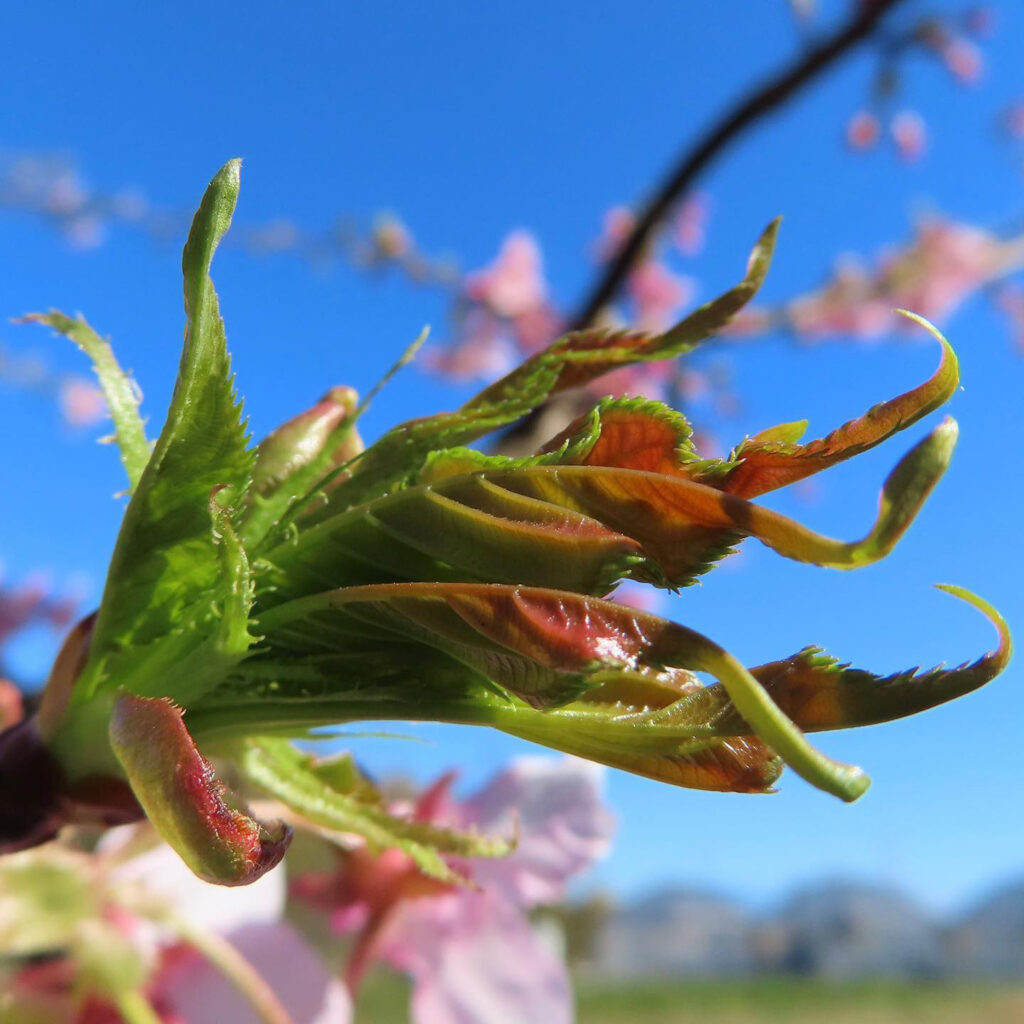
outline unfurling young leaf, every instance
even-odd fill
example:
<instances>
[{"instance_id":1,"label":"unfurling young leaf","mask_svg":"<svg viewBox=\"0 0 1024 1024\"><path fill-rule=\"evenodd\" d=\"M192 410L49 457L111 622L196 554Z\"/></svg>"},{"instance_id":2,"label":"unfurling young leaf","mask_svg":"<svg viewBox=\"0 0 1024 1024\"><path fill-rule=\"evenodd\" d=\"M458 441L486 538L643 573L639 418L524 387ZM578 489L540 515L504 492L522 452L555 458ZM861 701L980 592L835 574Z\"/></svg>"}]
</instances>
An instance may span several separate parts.
<instances>
[{"instance_id":1,"label":"unfurling young leaf","mask_svg":"<svg viewBox=\"0 0 1024 1024\"><path fill-rule=\"evenodd\" d=\"M20 322L38 322L49 326L73 340L91 360L102 388L115 429L115 436L129 480L131 491L136 488L150 456L150 450L143 423L138 411L140 400L139 391L130 377L120 367L109 343L98 335L81 316L70 318L56 309L47 314L30 314L22 318Z\"/></svg>"},{"instance_id":2,"label":"unfurling young leaf","mask_svg":"<svg viewBox=\"0 0 1024 1024\"><path fill-rule=\"evenodd\" d=\"M648 399L605 399L528 458L488 456L463 446L527 413L557 391L592 381L613 368L688 352L740 310L766 277L777 225L763 233L740 283L660 335L592 330L562 337L456 411L401 424L364 451L353 426L361 408L352 389L336 388L254 448L248 447L209 267L238 195L238 162L232 161L213 178L184 249L186 336L178 381L164 428L150 456L123 376L83 321L47 320L81 341L102 369L133 488L98 615L57 663L40 718L0 737L0 764L29 755L48 771L44 811L25 814L16 787L0 783L0 849L30 845L70 820L125 820L125 788L195 872L228 885L248 882L278 859L288 838L283 826L265 826L230 804L206 757L222 758L243 787L275 797L294 823L403 849L423 871L448 884L456 879L446 857L502 853L509 837L463 835L394 817L357 772L334 773L289 745L319 727L360 720L426 720L482 725L678 786L750 793L771 791L785 763L814 785L850 801L866 790L868 776L817 751L804 733L884 721L926 709L981 686L1004 668L1012 649L1005 623L978 597L947 587L985 613L1000 630L995 652L957 668L879 676L838 663L814 648L748 670L716 641L679 624L604 599L626 578L673 590L690 584L749 537L798 562L848 569L870 564L891 552L948 466L958 431L948 418L910 448L884 482L876 521L859 541L832 540L752 500L874 447L944 404L959 384L956 356L939 334L943 360L931 379L815 441L800 443L804 423L782 424L742 441L727 459L700 459L683 415Z\"/></svg>"}]
</instances>

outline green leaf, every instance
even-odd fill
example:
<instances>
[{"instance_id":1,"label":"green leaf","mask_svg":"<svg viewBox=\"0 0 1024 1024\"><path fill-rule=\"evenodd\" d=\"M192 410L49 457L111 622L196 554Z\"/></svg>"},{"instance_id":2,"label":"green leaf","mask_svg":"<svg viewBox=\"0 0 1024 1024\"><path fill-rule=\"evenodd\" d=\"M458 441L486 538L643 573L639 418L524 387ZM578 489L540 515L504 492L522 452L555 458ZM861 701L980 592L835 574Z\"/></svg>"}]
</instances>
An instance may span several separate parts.
<instances>
[{"instance_id":1,"label":"green leaf","mask_svg":"<svg viewBox=\"0 0 1024 1024\"><path fill-rule=\"evenodd\" d=\"M342 484L331 497L332 508L346 508L390 490L396 483L418 470L429 454L436 449L465 444L521 418L560 390L581 386L617 368L634 363L670 359L689 351L721 328L753 297L767 275L778 229L778 220L767 227L752 253L742 282L698 309L661 336L632 331L586 330L567 334L480 393L458 411L410 421L394 428L364 453L350 480Z\"/></svg>"},{"instance_id":2,"label":"green leaf","mask_svg":"<svg viewBox=\"0 0 1024 1024\"><path fill-rule=\"evenodd\" d=\"M81 315L72 319L56 309L46 314L28 314L19 321L45 324L74 341L91 360L104 393L109 411L114 423L116 440L132 491L136 488L150 456L150 448L145 433L143 422L138 411L140 399L138 388L120 366L109 343L98 335Z\"/></svg>"},{"instance_id":3,"label":"green leaf","mask_svg":"<svg viewBox=\"0 0 1024 1024\"><path fill-rule=\"evenodd\" d=\"M615 467L530 464L453 476L437 470L439 459L429 464L436 482L409 487L326 520L269 553L271 593L264 605L348 584L417 580L519 583L602 595L625 575L671 588L690 584L745 536L755 537L787 558L838 568L854 568L875 562L891 551L948 465L956 439L956 425L949 419L912 449L886 479L875 524L864 538L850 543L827 538L773 511L682 476ZM463 468L474 461L460 454L455 461Z\"/></svg>"},{"instance_id":4,"label":"green leaf","mask_svg":"<svg viewBox=\"0 0 1024 1024\"><path fill-rule=\"evenodd\" d=\"M220 559L220 572L207 599L206 614L198 621L177 627L150 643L132 647L112 655L108 666L112 675L121 681L125 691L144 696L172 696L178 705L187 709L244 658L255 638L249 633L249 615L253 600L254 586L248 559L231 522L231 510L221 505L218 499L226 492L222 491L211 496L209 503L211 537Z\"/></svg>"},{"instance_id":5,"label":"green leaf","mask_svg":"<svg viewBox=\"0 0 1024 1024\"><path fill-rule=\"evenodd\" d=\"M64 948L81 921L101 915L102 902L90 877L89 864L84 856L52 844L44 848L11 855L0 859L0 948L6 956L39 956Z\"/></svg>"},{"instance_id":6,"label":"green leaf","mask_svg":"<svg viewBox=\"0 0 1024 1024\"><path fill-rule=\"evenodd\" d=\"M344 791L330 785L331 773L322 772L313 758L300 752L286 741L266 738L247 742L240 753L239 762L243 771L250 780L315 825L337 832L359 835L376 851L397 848L407 854L425 875L450 883L461 884L464 880L444 861L443 854L465 857L501 857L511 852L515 844L506 839L485 837L472 832L459 832L418 821L396 817L388 812L379 799L369 799L364 791Z\"/></svg>"},{"instance_id":7,"label":"green leaf","mask_svg":"<svg viewBox=\"0 0 1024 1024\"><path fill-rule=\"evenodd\" d=\"M279 863L290 841L291 831L279 822L265 825L229 806L224 797L224 786L217 780L209 763L201 756L183 722L182 713L170 700L123 695L117 699L110 722L110 742L139 802L163 839L177 852L193 872L207 882L231 886L248 884Z\"/></svg>"},{"instance_id":8,"label":"green leaf","mask_svg":"<svg viewBox=\"0 0 1024 1024\"><path fill-rule=\"evenodd\" d=\"M253 463L234 390L217 297L208 273L214 250L229 225L238 190L239 161L231 161L214 177L198 211L183 255L186 319L185 341L179 374L167 420L125 515L114 552L93 641L93 654L86 680L75 695L85 698L104 682L103 658L126 647L148 644L207 615L222 567L217 546L210 532L209 504L212 491L224 489L224 505L238 504L250 481Z\"/></svg>"},{"instance_id":9,"label":"green leaf","mask_svg":"<svg viewBox=\"0 0 1024 1024\"><path fill-rule=\"evenodd\" d=\"M817 731L871 725L916 714L976 690L996 677L1006 666L1012 654L1012 640L1006 622L995 609L975 595L961 588L944 585L939 588L969 603L987 616L1000 636L997 648L975 661L950 668L940 666L924 671L909 669L885 677L842 664L819 648L809 647L787 659L755 667L750 670L782 710L804 731ZM715 735L743 735L751 730L720 685L714 685L679 700L672 712L709 721Z\"/></svg>"},{"instance_id":10,"label":"green leaf","mask_svg":"<svg viewBox=\"0 0 1024 1024\"><path fill-rule=\"evenodd\" d=\"M869 784L861 770L834 762L810 746L798 728L780 711L757 680L728 652L701 635L682 626L608 602L553 590L495 585L421 583L354 587L299 600L268 611L259 621L271 650L292 649L298 657L309 651L309 635L316 635L318 644L329 644L331 624L338 622L341 639L364 623L389 630L403 638L415 638L450 655L537 708L561 704L601 684L649 686L650 678L667 669L707 671L720 680L730 698L758 736L809 782L848 801L858 798ZM635 743L642 748L643 734L637 729Z\"/></svg>"}]
</instances>

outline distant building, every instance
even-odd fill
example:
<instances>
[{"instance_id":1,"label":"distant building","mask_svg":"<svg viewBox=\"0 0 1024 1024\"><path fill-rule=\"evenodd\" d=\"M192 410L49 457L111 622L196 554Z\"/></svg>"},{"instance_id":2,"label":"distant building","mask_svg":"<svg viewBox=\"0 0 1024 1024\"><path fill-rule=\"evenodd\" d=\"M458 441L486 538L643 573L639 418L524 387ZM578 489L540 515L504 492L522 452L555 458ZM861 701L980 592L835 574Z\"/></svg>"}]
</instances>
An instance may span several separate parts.
<instances>
[{"instance_id":1,"label":"distant building","mask_svg":"<svg viewBox=\"0 0 1024 1024\"><path fill-rule=\"evenodd\" d=\"M998 889L948 929L945 936L950 973L961 976L1001 979L1024 979L1024 882Z\"/></svg>"},{"instance_id":2,"label":"distant building","mask_svg":"<svg viewBox=\"0 0 1024 1024\"><path fill-rule=\"evenodd\" d=\"M775 944L777 962L763 965L777 970L837 980L867 977L931 978L941 976L946 968L946 956L937 923L903 893L877 886L837 883L817 886L794 895L770 923L778 938Z\"/></svg>"},{"instance_id":3,"label":"distant building","mask_svg":"<svg viewBox=\"0 0 1024 1024\"><path fill-rule=\"evenodd\" d=\"M750 917L737 903L702 891L682 889L660 891L611 915L596 947L594 969L603 975L626 977L670 975L680 977L726 977L750 974L758 968L754 948L754 930Z\"/></svg>"}]
</instances>

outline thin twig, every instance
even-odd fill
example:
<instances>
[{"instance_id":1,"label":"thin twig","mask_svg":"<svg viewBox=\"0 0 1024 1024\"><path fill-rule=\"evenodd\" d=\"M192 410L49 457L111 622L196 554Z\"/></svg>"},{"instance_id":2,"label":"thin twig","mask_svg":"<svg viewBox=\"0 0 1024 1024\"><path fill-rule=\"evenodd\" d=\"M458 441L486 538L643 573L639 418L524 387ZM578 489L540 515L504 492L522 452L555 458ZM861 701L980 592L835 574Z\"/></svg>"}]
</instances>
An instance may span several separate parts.
<instances>
[{"instance_id":1,"label":"thin twig","mask_svg":"<svg viewBox=\"0 0 1024 1024\"><path fill-rule=\"evenodd\" d=\"M600 312L614 297L641 257L650 238L676 202L693 184L700 174L736 139L747 129L781 106L874 32L883 16L905 0L863 0L854 3L856 14L834 34L812 49L803 53L798 62L756 87L728 113L717 121L692 149L687 151L649 201L630 234L581 304L571 323L571 331L590 327Z\"/></svg>"},{"instance_id":2,"label":"thin twig","mask_svg":"<svg viewBox=\"0 0 1024 1024\"><path fill-rule=\"evenodd\" d=\"M603 271L570 320L569 331L590 327L618 292L643 255L648 242L679 199L718 156L745 131L785 104L856 46L873 35L885 15L905 0L851 0L856 11L844 25L816 46L801 51L800 58L773 77L755 87L721 118L686 152L648 202L629 235ZM582 411L578 397L568 392L539 407L497 438L492 450L518 456L532 451L549 435L552 422L555 434ZM538 436L543 424L544 436Z\"/></svg>"}]
</instances>

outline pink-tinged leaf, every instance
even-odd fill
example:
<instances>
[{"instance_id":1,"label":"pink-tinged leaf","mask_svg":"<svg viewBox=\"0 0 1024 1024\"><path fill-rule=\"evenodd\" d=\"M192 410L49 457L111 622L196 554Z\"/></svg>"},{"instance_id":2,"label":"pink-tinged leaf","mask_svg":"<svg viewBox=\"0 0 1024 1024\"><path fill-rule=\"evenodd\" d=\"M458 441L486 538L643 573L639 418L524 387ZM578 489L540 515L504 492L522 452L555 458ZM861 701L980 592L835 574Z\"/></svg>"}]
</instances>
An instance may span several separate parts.
<instances>
[{"instance_id":1,"label":"pink-tinged leaf","mask_svg":"<svg viewBox=\"0 0 1024 1024\"><path fill-rule=\"evenodd\" d=\"M956 440L956 426L949 420L918 444L900 462L885 482L876 523L861 540L846 542L827 538L780 514L687 477L634 468L529 462L452 475L451 470L474 465L473 456L461 453L429 463L425 481L327 519L269 552L273 590L263 603L278 602L342 585L418 580L513 583L600 595L626 576L667 587L687 586L745 537L755 537L787 558L831 567L852 568L873 563L891 551L946 468ZM657 453L636 441L633 452Z\"/></svg>"},{"instance_id":2,"label":"pink-tinged leaf","mask_svg":"<svg viewBox=\"0 0 1024 1024\"><path fill-rule=\"evenodd\" d=\"M359 404L358 395L351 387L339 386L330 389L315 405L275 429L259 444L253 478L253 489L260 494L271 492L302 470L315 463L316 479L324 475L332 468L348 461L362 450L362 445L354 426L338 434L339 430L352 416Z\"/></svg>"},{"instance_id":3,"label":"pink-tinged leaf","mask_svg":"<svg viewBox=\"0 0 1024 1024\"><path fill-rule=\"evenodd\" d=\"M885 481L875 526L859 541L845 542L829 539L771 510L685 477L629 469L583 466L535 466L487 472L486 479L491 483L517 493L582 512L611 528L640 542L648 563L632 575L671 586L686 585L744 536L755 537L780 554L798 561L839 568L851 568L875 562L892 550L947 467L956 439L956 424L949 419L908 452Z\"/></svg>"},{"instance_id":4,"label":"pink-tinged leaf","mask_svg":"<svg viewBox=\"0 0 1024 1024\"><path fill-rule=\"evenodd\" d=\"M609 602L560 591L498 585L418 583L352 587L295 601L268 611L259 624L271 647L302 643L304 620L315 618L319 635L328 637L332 619L341 619L343 630L351 630L353 620L388 629L398 637L418 639L445 652L535 706L566 703L592 686L638 680L645 685L667 669L706 671L717 677L758 736L808 781L847 800L856 799L867 787L867 777L858 769L831 761L812 747L755 680L730 654L703 636L680 625ZM535 720L529 723L529 738L616 765L621 752L635 762L645 754L691 755L712 744L695 739L701 731L691 723L643 734L639 715L626 723L633 747L615 722L591 711L582 722L547 714L549 730ZM500 709L491 708L491 723L506 728ZM602 745L611 751L600 755Z\"/></svg>"},{"instance_id":5,"label":"pink-tinged leaf","mask_svg":"<svg viewBox=\"0 0 1024 1024\"><path fill-rule=\"evenodd\" d=\"M1012 654L1012 641L1007 624L993 607L964 589L944 585L941 589L966 601L987 616L1000 635L997 648L977 660L951 668L938 667L924 671L913 669L883 676L844 665L818 648L808 648L791 657L750 669L781 709L805 731L818 731L875 724L915 714L974 691L995 678L1006 666ZM686 699L704 705L698 714L712 722L716 735L747 734L749 728L718 684Z\"/></svg>"},{"instance_id":6,"label":"pink-tinged leaf","mask_svg":"<svg viewBox=\"0 0 1024 1024\"><path fill-rule=\"evenodd\" d=\"M605 400L593 411L582 416L541 449L543 453L555 453L567 445L568 453L557 460L563 464L628 468L691 478L747 499L801 480L880 444L944 404L960 384L957 357L942 335L928 321L912 316L936 337L942 347L942 358L936 372L917 388L880 404L822 438L802 444L797 443L807 424L801 421L770 427L741 443L727 460L700 460L690 441L692 431L684 416L656 402L641 399Z\"/></svg>"},{"instance_id":7,"label":"pink-tinged leaf","mask_svg":"<svg viewBox=\"0 0 1024 1024\"><path fill-rule=\"evenodd\" d=\"M942 357L938 368L931 378L909 392L875 406L862 416L843 425L823 438L802 444L760 435L743 442L721 468L727 473L716 485L729 492L749 498L793 483L876 446L887 438L911 425L949 400L959 384L958 362L954 351L942 335L928 322L911 314L907 314L935 336L942 346Z\"/></svg>"},{"instance_id":8,"label":"pink-tinged leaf","mask_svg":"<svg viewBox=\"0 0 1024 1024\"><path fill-rule=\"evenodd\" d=\"M699 458L692 444L692 430L685 416L661 403L641 398L604 399L595 409L578 418L542 448L542 453L566 452L557 460L560 464L626 468L668 475L678 475Z\"/></svg>"},{"instance_id":9,"label":"pink-tinged leaf","mask_svg":"<svg viewBox=\"0 0 1024 1024\"><path fill-rule=\"evenodd\" d=\"M170 700L123 695L116 700L109 731L111 745L126 773L141 806L166 841L199 877L214 884L241 885L254 881L280 861L290 841L291 830L279 822L264 825L226 803L223 784L215 776L211 766L198 751L182 719L182 712Z\"/></svg>"}]
</instances>

